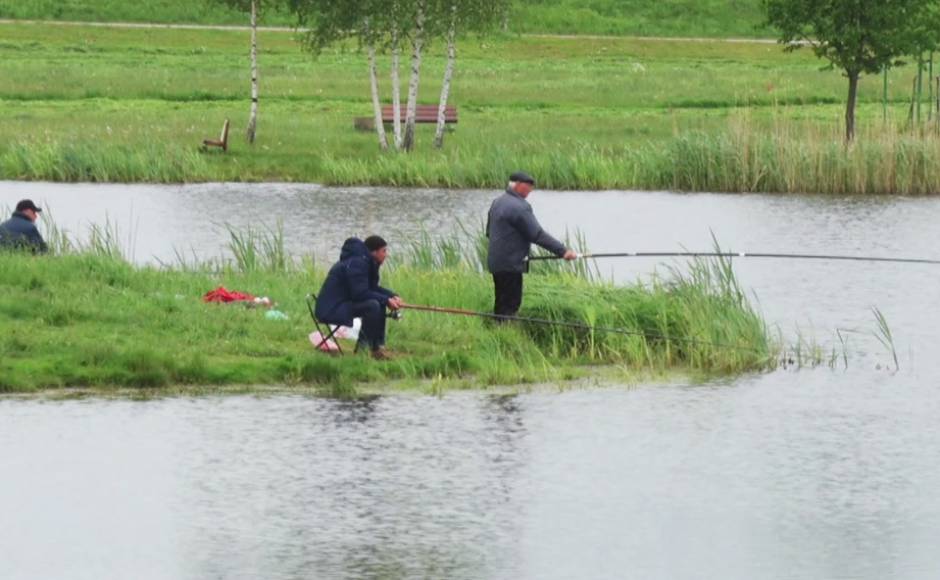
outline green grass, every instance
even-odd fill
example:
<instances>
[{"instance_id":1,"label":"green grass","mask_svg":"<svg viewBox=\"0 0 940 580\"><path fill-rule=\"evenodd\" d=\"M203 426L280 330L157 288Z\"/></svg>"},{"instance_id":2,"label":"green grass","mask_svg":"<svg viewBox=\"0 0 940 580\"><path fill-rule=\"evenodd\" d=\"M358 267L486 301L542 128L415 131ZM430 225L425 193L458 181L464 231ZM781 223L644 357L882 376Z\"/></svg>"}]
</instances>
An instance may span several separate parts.
<instances>
[{"instance_id":1,"label":"green grass","mask_svg":"<svg viewBox=\"0 0 940 580\"><path fill-rule=\"evenodd\" d=\"M770 36L771 32L763 25L765 18L758 0L611 0L523 0L516 3L513 12L511 29L515 31L578 34L703 37L743 37Z\"/></svg>"},{"instance_id":2,"label":"green grass","mask_svg":"<svg viewBox=\"0 0 940 580\"><path fill-rule=\"evenodd\" d=\"M537 175L541 186L556 188L620 188L740 191L891 192L928 193L937 192L936 139L904 133L911 67L896 69L890 78L890 124L881 123L880 79L864 79L860 93L861 148L845 150L840 143L844 81L837 72L823 70L809 53L786 54L775 45L747 43L660 42L621 38L510 38L463 42L453 94L461 119L440 152L430 148L431 127L419 127L419 147L412 155L381 154L372 134L354 131L351 118L370 115L364 58L351 48L334 49L316 61L300 51L291 34L271 32L261 35L261 112L257 144L248 147L242 133L249 107L244 31L134 30L13 24L0 29L0 171L0 179L148 182L287 180L339 184L431 185L453 187L499 187L509 172L523 167ZM420 101L434 102L444 62L438 48L428 58ZM234 121L229 154L197 152L201 139L216 136L225 117ZM742 155L742 142L756 153Z\"/></svg>"},{"instance_id":3,"label":"green grass","mask_svg":"<svg viewBox=\"0 0 940 580\"><path fill-rule=\"evenodd\" d=\"M768 35L758 0L662 0L658 2L646 0L516 0L510 19L510 30L514 32L610 35L688 36L720 37ZM121 0L0 0L0 18L88 21L223 24L246 24L246 15L204 0L153 0L143 3L128 2ZM262 23L270 25L289 25L293 23L288 14L272 12L262 16Z\"/></svg>"},{"instance_id":4,"label":"green grass","mask_svg":"<svg viewBox=\"0 0 940 580\"><path fill-rule=\"evenodd\" d=\"M765 324L746 299L726 262L696 262L687 274L675 273L650 285L618 287L566 268L550 268L529 276L523 315L627 329L621 334L527 324L494 325L486 319L407 311L403 322L390 322L389 345L401 355L393 362L376 362L364 356L331 357L315 352L306 337L313 329L304 301L305 294L318 288L325 272L285 260L278 232L232 233L232 248L238 259L230 264L181 264L160 268L132 266L123 259L117 238L104 227L94 241L81 246L56 236L52 257L0 253L0 391L29 391L53 387L159 387L183 385L312 385L334 394L349 394L362 384L385 389L391 382L407 388L428 380L453 386L508 385L571 379L592 374L592 368L618 369L621 376L683 372L711 375L759 370L776 365L779 349L769 337ZM411 303L459 307L486 312L492 303L491 281L479 271L478 239L464 243L419 241L388 269L383 280ZM290 320L267 321L262 310L203 303L200 296L219 285L273 298Z\"/></svg>"}]
</instances>

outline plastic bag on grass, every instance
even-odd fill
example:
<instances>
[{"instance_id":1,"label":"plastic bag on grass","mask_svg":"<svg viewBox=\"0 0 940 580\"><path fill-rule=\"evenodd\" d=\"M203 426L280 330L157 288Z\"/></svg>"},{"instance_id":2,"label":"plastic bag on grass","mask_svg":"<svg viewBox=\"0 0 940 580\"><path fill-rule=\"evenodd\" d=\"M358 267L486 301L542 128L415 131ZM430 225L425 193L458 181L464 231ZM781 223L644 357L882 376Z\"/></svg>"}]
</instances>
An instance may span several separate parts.
<instances>
[{"instance_id":1,"label":"plastic bag on grass","mask_svg":"<svg viewBox=\"0 0 940 580\"><path fill-rule=\"evenodd\" d=\"M323 342L323 336L319 331L315 331L309 335L310 341L313 346L324 352L335 352L339 351L339 347L336 342L331 339Z\"/></svg>"}]
</instances>

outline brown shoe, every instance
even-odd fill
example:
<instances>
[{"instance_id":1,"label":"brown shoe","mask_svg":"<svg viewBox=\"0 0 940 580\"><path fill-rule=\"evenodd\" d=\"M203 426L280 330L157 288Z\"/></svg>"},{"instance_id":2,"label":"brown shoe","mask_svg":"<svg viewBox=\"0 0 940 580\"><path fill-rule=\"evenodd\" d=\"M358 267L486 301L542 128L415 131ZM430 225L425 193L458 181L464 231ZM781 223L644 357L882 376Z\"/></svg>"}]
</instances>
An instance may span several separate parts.
<instances>
[{"instance_id":1,"label":"brown shoe","mask_svg":"<svg viewBox=\"0 0 940 580\"><path fill-rule=\"evenodd\" d=\"M376 360L391 360L393 357L389 350L383 346L372 350L371 353L372 358Z\"/></svg>"}]
</instances>

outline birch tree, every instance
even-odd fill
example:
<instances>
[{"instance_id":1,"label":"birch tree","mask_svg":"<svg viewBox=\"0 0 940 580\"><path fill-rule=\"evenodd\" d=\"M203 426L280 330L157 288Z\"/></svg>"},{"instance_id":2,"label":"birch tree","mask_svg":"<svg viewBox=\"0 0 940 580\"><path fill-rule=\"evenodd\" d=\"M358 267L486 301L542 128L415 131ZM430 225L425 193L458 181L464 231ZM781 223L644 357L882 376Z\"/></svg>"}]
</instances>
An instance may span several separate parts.
<instances>
[{"instance_id":1,"label":"birch tree","mask_svg":"<svg viewBox=\"0 0 940 580\"><path fill-rule=\"evenodd\" d=\"M446 110L456 58L456 40L459 12L457 0L446 0L446 4L449 4L449 22L447 30L447 57L438 108L437 121L434 143L434 147L438 149L442 148L446 123Z\"/></svg>"},{"instance_id":2,"label":"birch tree","mask_svg":"<svg viewBox=\"0 0 940 580\"><path fill-rule=\"evenodd\" d=\"M390 72L392 88L393 122L393 129L394 141L396 149L401 149L403 144L402 126L401 117L400 63L402 28L402 0L392 0L390 15L390 34L391 66Z\"/></svg>"},{"instance_id":3,"label":"birch tree","mask_svg":"<svg viewBox=\"0 0 940 580\"><path fill-rule=\"evenodd\" d=\"M256 138L259 103L258 45L257 36L257 27L262 11L273 7L277 4L277 0L211 0L214 2L226 5L249 15L250 29L250 49L249 53L251 80L251 101L249 118L246 130L246 137L249 144L253 144Z\"/></svg>"},{"instance_id":4,"label":"birch tree","mask_svg":"<svg viewBox=\"0 0 940 580\"><path fill-rule=\"evenodd\" d=\"M471 31L482 35L499 26L504 14L508 13L511 0L439 0L437 12L446 23L447 58L439 103L434 145L438 149L442 148L446 123L446 108L450 93L457 55L456 43L460 27L465 27Z\"/></svg>"},{"instance_id":5,"label":"birch tree","mask_svg":"<svg viewBox=\"0 0 940 580\"><path fill-rule=\"evenodd\" d=\"M361 48L365 48L368 60L368 70L374 125L379 146L385 151L389 146L383 122L377 68L377 53L384 48L388 35L386 31L392 24L391 10L392 0L361 0L351 4L344 0L287 0L288 9L297 16L298 27L307 27L302 37L303 47L318 56L329 46L351 39L357 40Z\"/></svg>"},{"instance_id":6,"label":"birch tree","mask_svg":"<svg viewBox=\"0 0 940 580\"><path fill-rule=\"evenodd\" d=\"M413 5L414 27L411 37L412 52L407 105L402 150L411 151L415 146L415 129L417 100L420 81L420 72L423 56L423 50L426 39L427 18L429 10L429 0L415 0Z\"/></svg>"},{"instance_id":7,"label":"birch tree","mask_svg":"<svg viewBox=\"0 0 940 580\"><path fill-rule=\"evenodd\" d=\"M388 143L383 120L378 80L376 58L376 43L373 29L370 25L370 18L366 16L363 23L366 40L370 81L371 96L373 108L374 123L380 147L383 151L388 149Z\"/></svg>"}]
</instances>

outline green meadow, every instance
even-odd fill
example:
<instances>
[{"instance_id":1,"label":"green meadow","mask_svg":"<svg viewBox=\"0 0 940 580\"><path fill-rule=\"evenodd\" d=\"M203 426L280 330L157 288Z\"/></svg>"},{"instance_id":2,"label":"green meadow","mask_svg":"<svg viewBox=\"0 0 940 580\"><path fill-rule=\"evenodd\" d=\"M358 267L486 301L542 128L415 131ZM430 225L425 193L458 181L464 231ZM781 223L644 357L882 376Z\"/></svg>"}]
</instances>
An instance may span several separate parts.
<instances>
[{"instance_id":1,"label":"green meadow","mask_svg":"<svg viewBox=\"0 0 940 580\"><path fill-rule=\"evenodd\" d=\"M519 0L514 3L509 22L512 32L611 35L745 37L768 34L758 0L667 0L656 2L645 0L592 0L588 2L573 0ZM145 3L127 2L123 0L0 0L0 18L78 21L182 23L245 25L244 15L208 0L151 0ZM287 14L272 11L262 15L262 23L269 25L291 25L292 21Z\"/></svg>"},{"instance_id":2,"label":"green meadow","mask_svg":"<svg viewBox=\"0 0 940 580\"><path fill-rule=\"evenodd\" d=\"M261 32L261 105L257 143L249 147L242 134L248 115L247 31L120 29L15 23L0 25L0 179L133 182L244 181L296 181L342 184L466 187L497 187L513 169L526 168L548 189L617 188L776 192L929 193L940 191L940 172L932 161L940 152L934 120L927 122L929 104L922 104L922 122L913 128L907 123L913 67L900 67L890 74L887 121L883 120L881 78L865 78L861 84L858 145L846 149L841 140L845 80L805 52L788 54L775 44L595 38L514 37L463 40L451 100L458 107L459 121L440 152L431 147L432 126L419 126L417 150L409 154L381 153L373 133L355 131L352 118L371 115L365 57L352 46L340 47L315 59L301 51L291 32ZM444 63L439 47L433 47L424 67L420 103L436 103ZM201 139L217 136L226 117L233 121L229 153L199 153ZM382 90L389 95L387 76L382 74ZM387 57L379 65L387 72Z\"/></svg>"}]
</instances>

